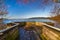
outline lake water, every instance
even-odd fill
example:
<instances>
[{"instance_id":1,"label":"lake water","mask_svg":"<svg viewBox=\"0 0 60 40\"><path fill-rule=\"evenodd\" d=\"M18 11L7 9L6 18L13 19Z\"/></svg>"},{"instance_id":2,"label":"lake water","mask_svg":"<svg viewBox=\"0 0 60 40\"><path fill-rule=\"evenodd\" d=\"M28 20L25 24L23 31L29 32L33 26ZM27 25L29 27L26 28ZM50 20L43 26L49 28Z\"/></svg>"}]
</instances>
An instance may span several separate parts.
<instances>
[{"instance_id":1,"label":"lake water","mask_svg":"<svg viewBox=\"0 0 60 40\"><path fill-rule=\"evenodd\" d=\"M8 19L4 20L4 24L5 23L17 22L34 22L32 21L39 22L50 22L54 23L54 21L47 19Z\"/></svg>"},{"instance_id":2,"label":"lake water","mask_svg":"<svg viewBox=\"0 0 60 40\"><path fill-rule=\"evenodd\" d=\"M4 20L4 22L5 24L13 22L49 22L54 23L54 26L58 28L60 28L60 24L58 24L58 22L52 20L46 19L8 19Z\"/></svg>"}]
</instances>

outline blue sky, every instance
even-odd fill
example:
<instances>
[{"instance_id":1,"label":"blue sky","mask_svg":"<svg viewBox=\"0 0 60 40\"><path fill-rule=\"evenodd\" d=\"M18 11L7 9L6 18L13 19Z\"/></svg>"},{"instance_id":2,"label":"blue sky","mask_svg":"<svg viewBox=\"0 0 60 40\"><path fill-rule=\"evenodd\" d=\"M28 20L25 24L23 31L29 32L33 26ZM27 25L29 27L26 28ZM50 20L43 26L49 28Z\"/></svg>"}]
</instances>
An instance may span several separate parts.
<instances>
[{"instance_id":1,"label":"blue sky","mask_svg":"<svg viewBox=\"0 0 60 40\"><path fill-rule=\"evenodd\" d=\"M51 14L49 14L51 9L53 8L53 6L52 2L48 5L46 4L45 6L42 2L44 1L40 0L36 0L35 2L30 2L26 4L24 4L21 0L19 3L15 0L6 0L5 2L7 6L8 14L7 18L24 18L37 17L47 17ZM30 0L30 1L31 1L32 0Z\"/></svg>"}]
</instances>

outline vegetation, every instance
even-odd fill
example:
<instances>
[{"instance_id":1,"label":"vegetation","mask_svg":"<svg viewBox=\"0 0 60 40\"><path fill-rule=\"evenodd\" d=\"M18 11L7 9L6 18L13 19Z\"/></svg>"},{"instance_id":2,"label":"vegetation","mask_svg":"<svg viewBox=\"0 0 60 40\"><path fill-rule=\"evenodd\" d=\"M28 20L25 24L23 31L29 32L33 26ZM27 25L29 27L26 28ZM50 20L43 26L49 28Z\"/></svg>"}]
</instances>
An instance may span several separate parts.
<instances>
[{"instance_id":1,"label":"vegetation","mask_svg":"<svg viewBox=\"0 0 60 40\"><path fill-rule=\"evenodd\" d=\"M51 17L51 19L56 21L60 23L60 15L58 15L54 17Z\"/></svg>"}]
</instances>

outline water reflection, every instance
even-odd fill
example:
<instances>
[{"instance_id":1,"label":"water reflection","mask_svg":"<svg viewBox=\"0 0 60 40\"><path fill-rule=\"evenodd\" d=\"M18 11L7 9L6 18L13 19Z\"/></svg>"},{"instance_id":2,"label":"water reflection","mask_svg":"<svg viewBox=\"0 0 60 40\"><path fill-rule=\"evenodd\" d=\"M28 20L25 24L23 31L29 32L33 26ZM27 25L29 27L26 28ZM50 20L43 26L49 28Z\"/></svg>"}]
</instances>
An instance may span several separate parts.
<instances>
[{"instance_id":1,"label":"water reflection","mask_svg":"<svg viewBox=\"0 0 60 40\"><path fill-rule=\"evenodd\" d=\"M19 40L38 40L38 35L36 34L33 26L28 25L28 28L25 24L25 26L20 26L19 31ZM40 39L39 38L39 40L40 40Z\"/></svg>"}]
</instances>

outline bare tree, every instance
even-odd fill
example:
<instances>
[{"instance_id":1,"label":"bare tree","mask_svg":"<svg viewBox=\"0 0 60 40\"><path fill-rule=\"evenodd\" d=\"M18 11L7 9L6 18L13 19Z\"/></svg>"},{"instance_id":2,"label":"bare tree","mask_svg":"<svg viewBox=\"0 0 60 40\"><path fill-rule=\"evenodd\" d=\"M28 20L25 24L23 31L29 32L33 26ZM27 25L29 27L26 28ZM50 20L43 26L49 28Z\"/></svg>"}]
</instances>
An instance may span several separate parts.
<instances>
[{"instance_id":1,"label":"bare tree","mask_svg":"<svg viewBox=\"0 0 60 40\"><path fill-rule=\"evenodd\" d=\"M0 29L6 28L5 27L4 22L4 18L7 13L7 11L6 6L4 2L6 0L0 0Z\"/></svg>"},{"instance_id":2,"label":"bare tree","mask_svg":"<svg viewBox=\"0 0 60 40\"><path fill-rule=\"evenodd\" d=\"M50 16L52 17L60 15L60 1L58 0L53 0L54 4L54 7L51 11L51 15Z\"/></svg>"}]
</instances>

